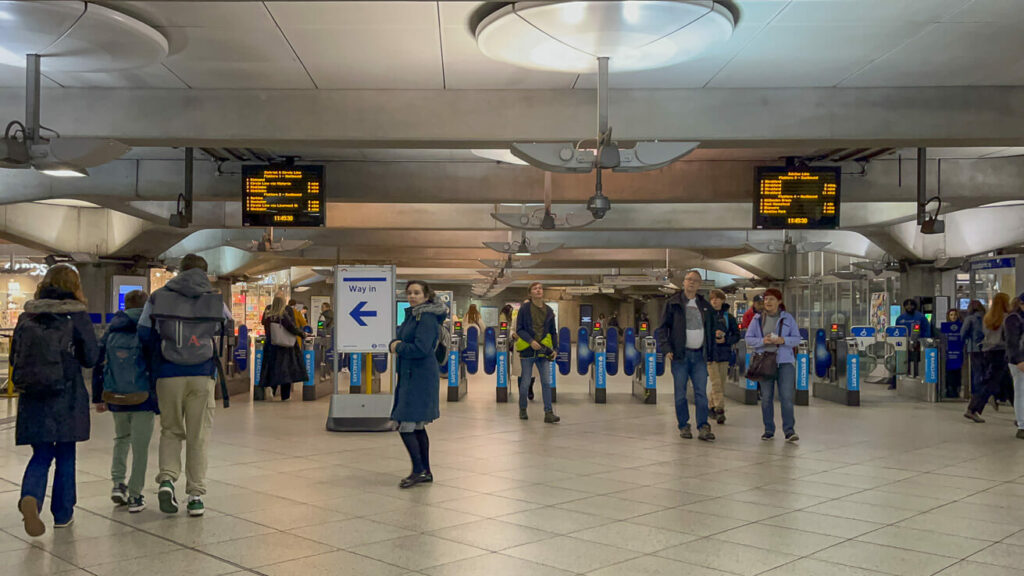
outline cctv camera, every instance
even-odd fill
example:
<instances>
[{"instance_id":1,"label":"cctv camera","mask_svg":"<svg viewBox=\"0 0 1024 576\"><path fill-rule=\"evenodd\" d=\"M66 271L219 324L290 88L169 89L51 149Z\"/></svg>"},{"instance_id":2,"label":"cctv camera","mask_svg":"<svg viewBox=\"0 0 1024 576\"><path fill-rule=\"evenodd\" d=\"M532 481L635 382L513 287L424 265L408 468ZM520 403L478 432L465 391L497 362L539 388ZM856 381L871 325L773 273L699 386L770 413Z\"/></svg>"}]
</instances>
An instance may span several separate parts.
<instances>
[{"instance_id":1,"label":"cctv camera","mask_svg":"<svg viewBox=\"0 0 1024 576\"><path fill-rule=\"evenodd\" d=\"M610 200L605 196L599 193L597 193L588 199L587 208L591 213L595 219L602 219L611 208Z\"/></svg>"}]
</instances>

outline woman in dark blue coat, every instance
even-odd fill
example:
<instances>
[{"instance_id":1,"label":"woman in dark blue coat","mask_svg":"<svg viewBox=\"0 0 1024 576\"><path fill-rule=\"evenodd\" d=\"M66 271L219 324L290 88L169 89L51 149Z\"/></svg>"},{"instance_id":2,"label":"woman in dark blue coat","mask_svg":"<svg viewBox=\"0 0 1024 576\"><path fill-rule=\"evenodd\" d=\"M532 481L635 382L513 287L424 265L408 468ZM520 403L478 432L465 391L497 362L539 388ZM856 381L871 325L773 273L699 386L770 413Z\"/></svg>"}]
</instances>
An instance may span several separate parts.
<instances>
[{"instance_id":1,"label":"woman in dark blue coat","mask_svg":"<svg viewBox=\"0 0 1024 576\"><path fill-rule=\"evenodd\" d=\"M54 394L33 394L27 391L19 397L16 426L16 445L32 445L33 453L23 477L19 507L22 513L26 532L33 537L42 535L46 528L40 519L51 462L56 461L50 509L57 529L72 524L76 501L75 464L76 442L88 441L90 433L89 395L86 389L81 368L94 366L98 358L98 342L87 311L78 273L72 266L58 265L50 268L37 289L34 299L25 303L25 311L18 319L19 329L32 322L71 322L71 346L63 352L65 383L61 392ZM33 357L33 351L27 348L41 344L19 341L26 337L16 328L12 344L12 360L16 385L18 366Z\"/></svg>"},{"instance_id":2,"label":"woman in dark blue coat","mask_svg":"<svg viewBox=\"0 0 1024 576\"><path fill-rule=\"evenodd\" d=\"M442 304L433 302L434 295L426 282L415 280L407 282L406 293L410 307L406 312L405 320L398 329L397 338L390 344L390 350L396 357L397 384L395 390L395 401L391 416L399 425L399 433L409 453L412 464L412 473L401 481L400 488L406 488L433 480L429 462L429 442L425 426L439 417L439 368L435 353L444 321L447 315L447 308Z\"/></svg>"}]
</instances>

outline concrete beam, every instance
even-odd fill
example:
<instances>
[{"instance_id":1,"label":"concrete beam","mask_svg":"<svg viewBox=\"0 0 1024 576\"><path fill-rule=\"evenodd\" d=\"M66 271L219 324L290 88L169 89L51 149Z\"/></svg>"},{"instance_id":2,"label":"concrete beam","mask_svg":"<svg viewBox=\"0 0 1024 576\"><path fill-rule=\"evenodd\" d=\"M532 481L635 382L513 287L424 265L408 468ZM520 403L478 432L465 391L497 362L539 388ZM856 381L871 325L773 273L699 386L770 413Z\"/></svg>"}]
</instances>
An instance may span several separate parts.
<instances>
[{"instance_id":1,"label":"concrete beam","mask_svg":"<svg viewBox=\"0 0 1024 576\"><path fill-rule=\"evenodd\" d=\"M574 141L594 135L595 96L591 90L280 90L80 89L63 88L42 91L43 121L68 136L100 136L120 139L131 145L255 146L310 145L413 147L460 147L506 145L513 141ZM744 145L767 142L857 146L1008 146L1024 144L1024 87L919 87L911 88L855 88L612 90L609 97L611 122L619 139L699 140L708 145ZM24 92L20 88L0 90L0 118L22 118Z\"/></svg>"}]
</instances>

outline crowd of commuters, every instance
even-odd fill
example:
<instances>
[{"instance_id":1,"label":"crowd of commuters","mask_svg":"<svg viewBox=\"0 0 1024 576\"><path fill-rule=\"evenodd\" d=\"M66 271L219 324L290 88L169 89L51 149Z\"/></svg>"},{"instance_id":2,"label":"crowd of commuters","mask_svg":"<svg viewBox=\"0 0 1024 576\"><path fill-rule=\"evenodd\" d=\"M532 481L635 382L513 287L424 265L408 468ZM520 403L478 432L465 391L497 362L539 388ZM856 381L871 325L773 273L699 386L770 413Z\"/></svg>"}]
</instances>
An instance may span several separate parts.
<instances>
[{"instance_id":1,"label":"crowd of commuters","mask_svg":"<svg viewBox=\"0 0 1024 576\"><path fill-rule=\"evenodd\" d=\"M208 280L206 261L192 254L182 259L181 273L152 295L133 290L98 342L89 319L78 273L69 264L51 267L20 318L12 342L11 361L19 399L15 443L32 447L33 453L25 471L18 504L27 534L38 536L46 531L41 517L50 467L55 463L50 509L57 529L74 522L76 443L89 440L89 397L81 369L93 367L92 401L99 413L111 411L116 431L111 465L112 501L134 513L143 510L148 449L157 414L160 422L158 497L161 511L172 515L179 510L174 484L181 475L181 448L185 443L185 471L188 515L203 516L208 437L214 414L214 377L218 368L217 339L230 329L231 313ZM692 270L683 275L682 290L668 298L656 335L672 374L677 428L681 438L694 438L687 392L692 387L697 439L715 441L709 420L725 423L724 386L741 336L759 364L758 380L765 442L775 438L775 397L780 403L783 435L788 443L800 440L795 428L796 349L802 338L795 317L786 311L782 291L770 288L756 298L738 322L720 289L701 296L702 275ZM424 280L408 281L405 292L410 306L389 350L395 357L396 384L392 418L410 458L412 470L399 484L402 489L433 481L426 427L439 417L439 348L451 344L444 331L449 312ZM960 331L970 361L971 401L964 416L977 423L990 398L1020 398L1024 390L1024 293L1012 301L1006 293L998 293L988 309L972 300L961 323L960 312L951 310L946 320ZM535 366L541 382L545 424L561 421L552 408L551 367L559 341L554 309L544 301L544 286L537 281L529 287L529 298L516 308L510 305L501 310L498 321L510 327L510 348L518 374L520 419L528 420L528 402ZM268 336L261 376L264 385L287 401L292 383L306 379L300 354L305 321L294 303L277 296L262 318ZM930 336L930 325L913 300L907 300L896 323ZM485 329L478 309L472 305L463 320L467 326ZM1015 403L1017 437L1024 439L1024 402ZM951 386L946 392L954 397L959 391ZM326 307L327 324L334 320Z\"/></svg>"}]
</instances>

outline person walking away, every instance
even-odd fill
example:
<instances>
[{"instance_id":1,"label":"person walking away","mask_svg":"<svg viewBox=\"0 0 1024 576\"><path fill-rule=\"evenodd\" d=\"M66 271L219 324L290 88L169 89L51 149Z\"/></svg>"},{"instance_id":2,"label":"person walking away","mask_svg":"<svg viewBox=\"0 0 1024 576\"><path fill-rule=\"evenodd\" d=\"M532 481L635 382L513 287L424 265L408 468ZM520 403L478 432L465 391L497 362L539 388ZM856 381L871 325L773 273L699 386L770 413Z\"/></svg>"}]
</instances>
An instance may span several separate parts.
<instances>
[{"instance_id":1,"label":"person walking away","mask_svg":"<svg viewBox=\"0 0 1024 576\"><path fill-rule=\"evenodd\" d=\"M968 368L970 392L970 396L980 393L980 376L981 352L980 345L984 338L983 325L983 319L986 312L985 306L978 300L971 300L966 311L966 317L960 331L963 347Z\"/></svg>"},{"instance_id":2,"label":"person walking away","mask_svg":"<svg viewBox=\"0 0 1024 576\"><path fill-rule=\"evenodd\" d=\"M1016 437L1024 440L1024 402L1019 401L1024 395L1024 292L1019 297L1015 299L1017 306L1011 310L1004 321L1003 327L1006 346L1009 369L1013 381L1015 402L1014 407L1017 428Z\"/></svg>"},{"instance_id":3,"label":"person walking away","mask_svg":"<svg viewBox=\"0 0 1024 576\"><path fill-rule=\"evenodd\" d=\"M321 307L321 311L318 320L318 328L317 332L319 336L329 337L333 335L333 328L334 318L330 303L324 302Z\"/></svg>"},{"instance_id":4,"label":"person walking away","mask_svg":"<svg viewBox=\"0 0 1024 576\"><path fill-rule=\"evenodd\" d=\"M519 382L521 375L521 364L518 352L515 345L518 338L515 331L516 312L514 308L511 304L506 304L499 313L499 329L502 322L506 323L508 330L507 361L508 383L514 378L517 383L516 390L519 390Z\"/></svg>"},{"instance_id":5,"label":"person walking away","mask_svg":"<svg viewBox=\"0 0 1024 576\"><path fill-rule=\"evenodd\" d=\"M528 393L526 383L532 376L535 365L541 382L545 423L557 423L561 419L553 413L551 386L551 363L554 358L554 351L558 346L557 328L553 309L545 303L543 283L535 282L529 286L530 299L521 305L518 313L516 331L518 337L516 348L519 352L522 370L519 382L519 395L520 419L524 420L528 419L527 406Z\"/></svg>"},{"instance_id":6,"label":"person walking away","mask_svg":"<svg viewBox=\"0 0 1024 576\"><path fill-rule=\"evenodd\" d=\"M118 505L127 505L129 513L142 512L146 506L143 490L148 463L148 453L156 415L160 411L145 354L137 333L137 323L149 295L143 290L134 290L125 295L125 309L116 314L100 342L99 360L92 372L92 400L98 413L110 411L113 417L115 433L111 469L112 490L111 501ZM132 459L131 472L125 484L129 451Z\"/></svg>"},{"instance_id":7,"label":"person walking away","mask_svg":"<svg viewBox=\"0 0 1024 576\"><path fill-rule=\"evenodd\" d=\"M156 385L161 427L159 448L158 498L161 512L174 515L179 509L174 486L181 473L181 445L184 440L186 455L185 470L186 476L187 508L189 516L202 516L206 510L202 498L206 494L207 446L209 432L212 426L215 402L215 377L218 361L217 339L233 329L231 313L222 297L211 285L207 276L208 265L204 258L190 253L181 259L181 272L161 288L153 292L138 321L139 336L149 352Z\"/></svg>"},{"instance_id":8,"label":"person walking away","mask_svg":"<svg viewBox=\"0 0 1024 576\"><path fill-rule=\"evenodd\" d=\"M744 313L739 325L740 330L747 330L754 316L762 312L764 308L763 303L763 295L755 295L751 304Z\"/></svg>"},{"instance_id":9,"label":"person walking away","mask_svg":"<svg viewBox=\"0 0 1024 576\"><path fill-rule=\"evenodd\" d=\"M280 386L282 402L290 398L293 382L304 382L308 376L304 363L300 361L295 352L297 347L297 336L301 337L301 332L295 323L294 316L285 304L282 296L276 296L272 303L270 312L264 316L263 326L268 339L264 347L263 363L261 367L260 384L266 388L265 398L273 398Z\"/></svg>"},{"instance_id":10,"label":"person walking away","mask_svg":"<svg viewBox=\"0 0 1024 576\"><path fill-rule=\"evenodd\" d=\"M715 437L707 420L709 411L706 390L708 375L707 361L711 358L715 334L713 309L708 301L697 293L703 279L697 270L690 270L684 274L683 289L668 299L657 335L659 343L666 352L665 361L670 364L674 385L675 409L680 436L685 439L693 438L689 421L690 417L686 393L688 380L693 385L695 412L700 440L713 441Z\"/></svg>"},{"instance_id":11,"label":"person walking away","mask_svg":"<svg viewBox=\"0 0 1024 576\"><path fill-rule=\"evenodd\" d=\"M19 392L15 431L15 445L31 445L33 453L24 472L18 504L26 533L35 538L46 532L41 516L51 463L56 461L50 505L55 529L72 525L77 498L75 473L76 443L88 441L90 432L89 395L85 387L82 369L94 367L98 356L98 346L92 324L89 318L78 272L71 265L59 264L50 268L38 286L33 299L26 302L13 333L10 358L14 388Z\"/></svg>"},{"instance_id":12,"label":"person walking away","mask_svg":"<svg viewBox=\"0 0 1024 576\"><path fill-rule=\"evenodd\" d=\"M724 398L724 388L727 380L733 346L739 341L740 337L738 323L729 311L730 307L725 301L725 292L715 289L710 292L710 302L713 309L714 329L714 341L711 360L708 367L711 384L711 391L709 401L709 416L715 416L718 424L724 424L726 420Z\"/></svg>"},{"instance_id":13,"label":"person walking away","mask_svg":"<svg viewBox=\"0 0 1024 576\"><path fill-rule=\"evenodd\" d=\"M781 291L773 288L764 292L764 311L754 317L746 333L745 338L748 348L755 353L774 353L776 361L776 373L771 379L760 382L762 411L764 430L761 439L767 441L773 438L776 430L774 418L774 395L777 387L781 407L783 430L787 442L795 442L800 439L795 430L794 406L796 383L795 349L800 343L801 337L796 320L790 313L786 312Z\"/></svg>"},{"instance_id":14,"label":"person walking away","mask_svg":"<svg viewBox=\"0 0 1024 576\"><path fill-rule=\"evenodd\" d=\"M962 368L958 368L953 370L946 369L946 389L945 393L947 398L958 398L960 394L960 389L962 378ZM954 309L950 309L947 313L946 321L952 324L951 329L960 334L963 323L959 310Z\"/></svg>"},{"instance_id":15,"label":"person walking away","mask_svg":"<svg viewBox=\"0 0 1024 576\"><path fill-rule=\"evenodd\" d=\"M390 352L396 356L397 385L394 392L395 396L391 419L398 423L398 431L410 457L412 468L411 474L400 481L399 487L405 489L421 483L429 483L433 481L429 458L429 439L425 427L439 417L439 366L435 353L447 314L447 308L443 303L435 302L435 295L426 282L412 279L406 286L406 294L410 305L402 325L398 328L397 337L389 346Z\"/></svg>"},{"instance_id":16,"label":"person walking away","mask_svg":"<svg viewBox=\"0 0 1024 576\"><path fill-rule=\"evenodd\" d=\"M1007 362L1007 344L1004 338L1003 323L1008 313L1010 299L1007 294L1001 292L996 294L988 311L984 317L982 325L984 337L981 342L980 363L976 368L980 370L978 394L973 394L964 417L978 423L986 421L980 417L990 397L996 396L1011 377Z\"/></svg>"}]
</instances>

